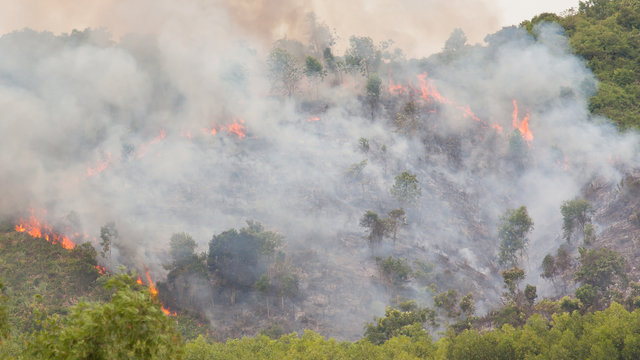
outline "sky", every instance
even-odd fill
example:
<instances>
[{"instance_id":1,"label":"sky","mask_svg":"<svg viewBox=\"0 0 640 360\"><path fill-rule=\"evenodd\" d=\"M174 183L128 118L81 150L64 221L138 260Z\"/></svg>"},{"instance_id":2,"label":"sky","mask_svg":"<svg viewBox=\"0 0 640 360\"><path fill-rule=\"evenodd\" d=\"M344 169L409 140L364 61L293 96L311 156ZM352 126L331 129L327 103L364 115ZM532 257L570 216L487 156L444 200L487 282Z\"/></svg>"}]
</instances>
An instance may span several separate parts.
<instances>
[{"instance_id":1,"label":"sky","mask_svg":"<svg viewBox=\"0 0 640 360\"><path fill-rule=\"evenodd\" d=\"M338 47L344 46L351 35L369 36L378 41L392 39L396 47L403 49L407 55L417 57L429 55L440 50L451 32L456 28L460 28L465 32L470 43L480 43L486 35L494 32L505 26L515 25L542 12L561 12L571 7L577 7L578 0L529 0L523 1L497 0L351 0L347 2L340 0L193 0L184 3L165 0L99 0L77 2L70 0L0 0L0 35L27 27L40 31L50 31L56 34L67 33L74 29L107 27L116 38L128 32L157 32L178 17L190 18L206 16L208 9L215 7L227 9L233 18L249 30L252 35L269 42L282 37L296 38L305 13L312 11L338 35ZM201 9L192 13L181 8L195 8Z\"/></svg>"}]
</instances>

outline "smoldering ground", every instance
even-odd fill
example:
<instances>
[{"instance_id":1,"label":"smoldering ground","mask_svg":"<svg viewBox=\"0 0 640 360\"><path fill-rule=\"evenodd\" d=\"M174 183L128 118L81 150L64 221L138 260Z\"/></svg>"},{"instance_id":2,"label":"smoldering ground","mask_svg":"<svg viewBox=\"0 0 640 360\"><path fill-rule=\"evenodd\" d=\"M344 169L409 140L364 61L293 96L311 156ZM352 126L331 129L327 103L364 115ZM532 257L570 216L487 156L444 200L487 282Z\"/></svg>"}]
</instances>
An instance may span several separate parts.
<instances>
[{"instance_id":1,"label":"smoldering ground","mask_svg":"<svg viewBox=\"0 0 640 360\"><path fill-rule=\"evenodd\" d=\"M173 232L189 231L204 251L211 236L254 219L283 234L291 252L312 251L314 264L303 279L308 301L300 304L301 311L313 317L313 301L328 305L334 333L346 338L360 335L363 323L380 314L390 295L379 282L373 257L358 221L367 209L383 214L401 205L388 192L398 174L406 170L417 175L423 193L417 203L406 207L408 224L400 229L396 246L386 241L374 255L395 255L434 263L445 257L452 268L465 267L469 271L453 274L447 283L476 291L479 308L486 310L501 295L501 281L494 273L497 252L496 225L505 209L526 205L535 224L526 261L529 283L540 284L538 265L545 254L560 245L560 203L577 195L593 178L616 183L626 168L635 167L636 134L620 134L604 120L591 117L585 104L598 85L582 61L573 56L559 27L538 27L536 40L518 28L507 28L486 38L487 45L458 45L426 59L407 59L390 56L376 70L383 81L382 94L370 117L371 103L366 100L365 79L358 72L330 74L321 83L302 82L290 98L274 91L266 62L270 48L239 31L223 38L229 29L242 29L228 13L214 9L207 13L219 21L213 25L199 18L190 26L177 20L170 21L161 33L124 35L115 41L106 30L75 31L65 36L27 30L6 34L0 40L0 100L3 110L0 175L5 194L0 201L1 214L14 216L35 209L46 209L49 221L71 221L93 237L106 222L115 221L121 235L114 247L114 260L132 266L149 266L157 278L163 277L167 243ZM407 132L397 117L410 101L417 107L415 128ZM431 293L411 282L407 292L429 305ZM532 139L527 141L517 127L528 114ZM356 178L348 171L366 159L366 164ZM400 94L390 92L391 81L407 88ZM424 95L420 75L431 86ZM359 139L367 139L370 148L364 152ZM299 43L298 49L309 49L307 43Z\"/></svg>"}]
</instances>

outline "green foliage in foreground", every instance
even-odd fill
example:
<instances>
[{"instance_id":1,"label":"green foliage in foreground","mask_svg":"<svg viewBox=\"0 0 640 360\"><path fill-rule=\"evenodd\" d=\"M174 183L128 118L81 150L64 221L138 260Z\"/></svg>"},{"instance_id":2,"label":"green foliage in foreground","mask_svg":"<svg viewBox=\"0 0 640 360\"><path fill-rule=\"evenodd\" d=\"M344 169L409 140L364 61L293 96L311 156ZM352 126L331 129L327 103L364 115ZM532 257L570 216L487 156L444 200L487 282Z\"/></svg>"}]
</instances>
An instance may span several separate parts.
<instances>
[{"instance_id":1,"label":"green foliage in foreground","mask_svg":"<svg viewBox=\"0 0 640 360\"><path fill-rule=\"evenodd\" d=\"M589 0L581 1L578 9L567 13L563 16L547 13L541 14L530 20L524 21L521 25L529 31L535 33L535 25L542 22L556 22L565 29L571 46L577 55L583 57L600 82L597 94L590 99L589 108L593 113L605 116L615 121L621 129L640 128L640 0Z\"/></svg>"},{"instance_id":2,"label":"green foliage in foreground","mask_svg":"<svg viewBox=\"0 0 640 360\"><path fill-rule=\"evenodd\" d=\"M523 327L517 329L509 325L490 331L466 330L457 335L451 330L434 344L424 331L417 331L394 337L379 345L363 340L353 343L326 339L315 333L308 331L300 338L294 334L286 335L277 340L262 336L232 340L225 343L208 343L202 337L185 345L185 359L365 359L571 359L640 359L640 311L628 312L621 305L614 303L604 311L582 315L578 312L555 314L550 322L539 315L532 316Z\"/></svg>"},{"instance_id":3,"label":"green foliage in foreground","mask_svg":"<svg viewBox=\"0 0 640 360\"><path fill-rule=\"evenodd\" d=\"M26 351L27 358L34 359L173 359L181 358L182 342L179 333L175 330L174 321L163 313L157 300L153 299L150 292L141 288L131 276L125 274L110 278L106 283L106 288L116 290L110 302L105 304L82 302L72 308L66 317L55 315L49 317L42 323L42 329L34 333L27 344Z\"/></svg>"}]
</instances>

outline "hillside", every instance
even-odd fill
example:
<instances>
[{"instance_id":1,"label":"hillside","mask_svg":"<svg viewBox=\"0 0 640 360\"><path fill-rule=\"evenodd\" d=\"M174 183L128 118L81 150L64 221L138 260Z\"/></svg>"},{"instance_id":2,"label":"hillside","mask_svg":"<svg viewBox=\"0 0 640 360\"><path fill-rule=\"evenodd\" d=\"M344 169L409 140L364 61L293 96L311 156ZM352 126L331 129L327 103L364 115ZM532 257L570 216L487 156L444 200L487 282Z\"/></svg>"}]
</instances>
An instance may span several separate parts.
<instances>
[{"instance_id":1,"label":"hillside","mask_svg":"<svg viewBox=\"0 0 640 360\"><path fill-rule=\"evenodd\" d=\"M640 1L590 0L562 14L544 14L486 36L484 44L469 44L461 29L454 30L440 53L411 60L389 42L378 43L366 36L351 36L347 49L337 49L333 32L315 16L306 17L306 39L284 38L266 45L238 31L223 39L204 36L199 27L166 33L113 37L103 28L56 35L27 29L0 36L0 99L7 106L4 128L13 136L0 143L3 153L20 155L0 157L0 180L7 192L0 202L0 279L5 297L0 298L0 335L8 323L11 332L4 355L46 358L78 351L77 358L108 356L95 350L102 343L126 356L208 358L293 357L331 352L337 357L469 358L471 354L492 354L492 358L560 357L637 356L638 340L636 325L640 303L640 171L640 135ZM142 327L130 336L112 336L126 323ZM207 34L225 31L220 22L206 21Z\"/></svg>"}]
</instances>

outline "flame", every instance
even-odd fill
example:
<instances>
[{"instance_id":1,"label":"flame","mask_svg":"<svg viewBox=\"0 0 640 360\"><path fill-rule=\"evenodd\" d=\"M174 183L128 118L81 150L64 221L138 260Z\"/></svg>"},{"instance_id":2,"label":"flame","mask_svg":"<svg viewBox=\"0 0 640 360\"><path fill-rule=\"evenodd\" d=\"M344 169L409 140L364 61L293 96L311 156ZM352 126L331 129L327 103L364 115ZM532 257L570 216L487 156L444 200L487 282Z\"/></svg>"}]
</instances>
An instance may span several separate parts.
<instances>
[{"instance_id":1,"label":"flame","mask_svg":"<svg viewBox=\"0 0 640 360\"><path fill-rule=\"evenodd\" d=\"M309 118L305 121L309 122L313 122L318 121L321 119L318 117L311 117L313 118Z\"/></svg>"},{"instance_id":2,"label":"flame","mask_svg":"<svg viewBox=\"0 0 640 360\"><path fill-rule=\"evenodd\" d=\"M517 102L514 98L513 103L514 109L512 115L512 126L516 129L518 129L523 138L529 143L533 140L533 135L529 128L529 118L530 116L528 112L521 121L518 118L518 114L519 112Z\"/></svg>"},{"instance_id":3,"label":"flame","mask_svg":"<svg viewBox=\"0 0 640 360\"><path fill-rule=\"evenodd\" d=\"M502 126L496 123L489 124L478 117L471 109L469 105L458 105L453 101L446 98L439 92L432 80L428 78L427 72L417 75L420 86L420 98L424 100L427 104L432 105L433 103L451 105L456 107L462 114L463 118L469 118L481 124L485 127L490 127L500 134L502 131ZM389 72L389 92L394 95L400 95L404 92L413 89L411 82L406 86L398 85L394 84L393 79ZM432 113L437 113L437 108L432 108L427 112Z\"/></svg>"},{"instance_id":4,"label":"flame","mask_svg":"<svg viewBox=\"0 0 640 360\"><path fill-rule=\"evenodd\" d=\"M97 163L95 167L88 167L84 179L94 176L104 171L111 163L111 153L107 153L107 159L104 160L100 162Z\"/></svg>"},{"instance_id":5,"label":"flame","mask_svg":"<svg viewBox=\"0 0 640 360\"><path fill-rule=\"evenodd\" d=\"M149 274L149 270L146 270L145 275L149 283L149 289L153 297L157 296L158 292L151 279Z\"/></svg>"},{"instance_id":6,"label":"flame","mask_svg":"<svg viewBox=\"0 0 640 360\"><path fill-rule=\"evenodd\" d=\"M239 139L246 137L246 135L244 131L245 130L244 121L243 119L239 119L239 123L237 119L233 119L233 123L221 128L222 130L226 130L229 134L233 133L237 135Z\"/></svg>"},{"instance_id":7,"label":"flame","mask_svg":"<svg viewBox=\"0 0 640 360\"><path fill-rule=\"evenodd\" d=\"M147 268L145 271L145 276L149 284L149 290L153 298L157 298L158 292L158 291L150 277L149 271ZM166 314L168 316L177 316L177 312L172 312L161 304L161 308L162 312ZM143 281L139 276L136 281L139 285L144 285Z\"/></svg>"},{"instance_id":8,"label":"flame","mask_svg":"<svg viewBox=\"0 0 640 360\"><path fill-rule=\"evenodd\" d=\"M107 271L106 268L99 265L95 265L94 268L96 268L99 272L100 275L105 275Z\"/></svg>"},{"instance_id":9,"label":"flame","mask_svg":"<svg viewBox=\"0 0 640 360\"><path fill-rule=\"evenodd\" d=\"M421 98L422 98L429 103L431 103L432 99L439 103L446 104L451 104L451 101L443 97L439 92L433 83L432 79L427 79L427 73L425 72L417 76L420 83Z\"/></svg>"},{"instance_id":10,"label":"flame","mask_svg":"<svg viewBox=\"0 0 640 360\"><path fill-rule=\"evenodd\" d=\"M50 225L38 219L35 214L35 212L32 208L31 215L28 220L23 219L21 218L14 228L16 232L24 232L35 238L43 238L47 241L53 244L59 244L66 249L73 249L75 245L68 236L56 233Z\"/></svg>"},{"instance_id":11,"label":"flame","mask_svg":"<svg viewBox=\"0 0 640 360\"><path fill-rule=\"evenodd\" d=\"M148 143L144 144L141 145L137 155L138 160L139 159L145 156L148 150L149 146L153 145L158 143L166 138L166 133L164 129L161 129L160 134L153 139Z\"/></svg>"}]
</instances>

